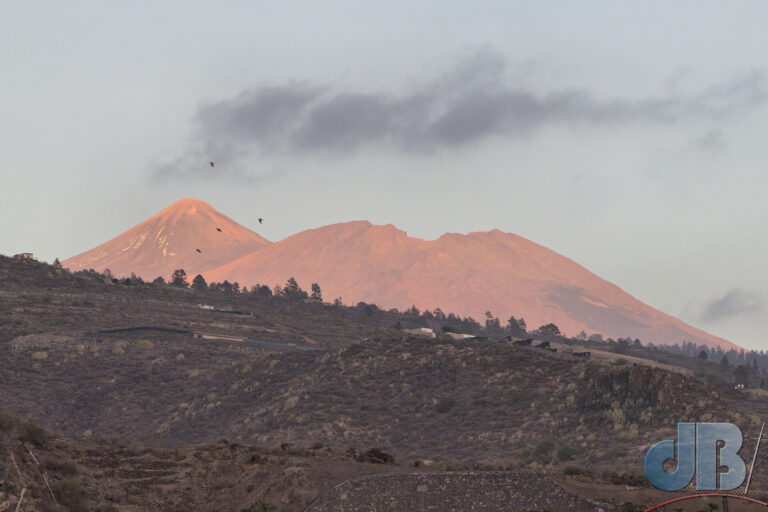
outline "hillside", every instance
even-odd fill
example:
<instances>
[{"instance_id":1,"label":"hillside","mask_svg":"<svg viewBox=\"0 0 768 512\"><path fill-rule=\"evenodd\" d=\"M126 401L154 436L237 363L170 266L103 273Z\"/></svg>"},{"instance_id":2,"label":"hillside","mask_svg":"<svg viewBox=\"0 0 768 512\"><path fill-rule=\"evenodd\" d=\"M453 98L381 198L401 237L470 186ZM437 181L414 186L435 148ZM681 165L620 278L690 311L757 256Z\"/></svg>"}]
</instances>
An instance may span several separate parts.
<instances>
[{"instance_id":1,"label":"hillside","mask_svg":"<svg viewBox=\"0 0 768 512\"><path fill-rule=\"evenodd\" d=\"M45 264L0 260L0 409L33 420L70 439L53 444L77 446L55 458L76 462L90 503L112 498L114 510L181 510L237 510L250 500L266 498L281 510L302 510L318 493L330 493L316 504L325 511L343 498L329 488L352 476L392 471L437 473L450 471L490 473L468 484L469 498L482 495L495 477L512 482L519 471L539 473L564 481L584 499L600 494L613 501L658 502L658 495L645 488L641 460L649 445L675 436L676 421L725 421L739 424L748 440L754 438L768 410L765 400L718 381L709 384L668 363L665 370L642 358L643 350L633 348L629 358L583 360L568 353L565 345L556 353L501 341L431 339L411 336L391 326L410 317L367 307L342 307L250 295L194 291L162 285L115 283L90 273L75 275ZM350 484L350 503L363 503L367 492L386 497L394 486L412 485L412 476L402 485L367 479ZM355 464L372 447L394 455L395 465ZM768 489L768 474L755 474L756 489ZM441 499L430 482L424 499ZM747 440L743 447L745 458L754 446ZM4 458L0 474L10 474ZM239 445L215 445L223 439Z\"/></svg>"},{"instance_id":2,"label":"hillside","mask_svg":"<svg viewBox=\"0 0 768 512\"><path fill-rule=\"evenodd\" d=\"M0 413L0 511L14 510L22 491L26 487L21 510L53 512L118 511L138 511L177 512L230 510L300 512L320 494L361 473L375 474L402 470L398 467L367 464L324 449L304 450L284 449L268 450L222 442L197 446L146 446L115 439L72 439L53 433L11 415Z\"/></svg>"},{"instance_id":3,"label":"hillside","mask_svg":"<svg viewBox=\"0 0 768 512\"><path fill-rule=\"evenodd\" d=\"M421 309L440 309L482 319L488 309L504 320L511 315L524 318L531 329L552 322L571 337L583 330L589 334L597 332L606 336L639 338L645 342L673 344L687 340L697 343L729 349L736 346L652 308L564 256L516 235L499 231L444 235L436 240L428 241L411 237L391 225L378 226L365 222L351 222L304 231L204 274L209 280L220 281L226 279L248 285L283 283L290 275L306 286L318 281L328 297L340 296L349 303L372 302L386 308L395 307L403 309L415 305Z\"/></svg>"},{"instance_id":4,"label":"hillside","mask_svg":"<svg viewBox=\"0 0 768 512\"><path fill-rule=\"evenodd\" d=\"M108 268L116 275L135 274L149 281L159 275L168 278L175 269L183 268L190 277L202 272L208 281L227 281L249 286L256 284L272 286L293 276L307 289L312 282L320 284L327 298L342 297L347 303L368 302L384 307L436 309L482 320L488 310L504 321L511 315L524 318L531 329L552 322L568 335L600 333L608 337L630 337L657 344L674 344L686 341L729 349L737 347L733 343L695 328L640 301L566 257L519 236L496 230L466 234L446 234L431 242L413 237L391 225L377 226L365 221L342 223L304 231L273 244L224 216L202 201L184 198L150 219L105 244L62 262L70 270L91 269L102 271Z\"/></svg>"},{"instance_id":5,"label":"hillside","mask_svg":"<svg viewBox=\"0 0 768 512\"><path fill-rule=\"evenodd\" d=\"M208 203L195 199L184 198L178 201L154 216L116 237L88 251L65 260L62 264L73 271L93 269L100 272L109 269L116 277L127 276L133 273L148 280L161 276L167 280L174 270L182 268L192 275L214 268L269 244L267 240L215 210Z\"/></svg>"}]
</instances>

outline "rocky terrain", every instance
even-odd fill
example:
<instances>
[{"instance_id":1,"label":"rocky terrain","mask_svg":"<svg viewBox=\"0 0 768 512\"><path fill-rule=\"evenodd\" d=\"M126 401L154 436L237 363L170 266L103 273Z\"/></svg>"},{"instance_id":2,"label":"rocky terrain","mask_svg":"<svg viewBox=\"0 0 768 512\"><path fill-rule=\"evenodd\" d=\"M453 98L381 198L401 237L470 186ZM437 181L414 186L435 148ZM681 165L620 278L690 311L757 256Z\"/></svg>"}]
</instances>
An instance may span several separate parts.
<instances>
[{"instance_id":1,"label":"rocky terrain","mask_svg":"<svg viewBox=\"0 0 768 512\"><path fill-rule=\"evenodd\" d=\"M744 457L748 459L768 406L759 394L746 394L726 384L707 383L667 363L663 369L641 358L603 360L576 358L563 348L557 352L500 341L416 337L392 326L409 318L368 307L348 307L192 291L161 285L113 283L93 274L74 275L62 269L38 263L16 263L0 257L0 408L13 416L4 438L23 475L19 477L8 456L0 461L8 504L28 485L29 498L43 503L46 488L37 474L28 447L39 460L50 449L54 458L74 463L84 489L65 482L75 477L49 469L55 483L83 496L90 510L243 510L262 499L281 510L300 510L353 476L385 472L479 472L544 474L567 481L582 500L595 499L599 485L614 491L597 501L650 503L654 497L629 490L646 488L641 461L650 444L674 437L677 421L726 421L739 424L745 433ZM36 443L16 417L26 418L51 431L50 442ZM480 478L477 491L467 492L481 505L500 498L481 500L487 481ZM768 488L768 476L756 471L754 489ZM424 499L438 507L446 495L429 491ZM369 495L388 496L386 479L377 490ZM323 507L337 498L314 502Z\"/></svg>"}]
</instances>

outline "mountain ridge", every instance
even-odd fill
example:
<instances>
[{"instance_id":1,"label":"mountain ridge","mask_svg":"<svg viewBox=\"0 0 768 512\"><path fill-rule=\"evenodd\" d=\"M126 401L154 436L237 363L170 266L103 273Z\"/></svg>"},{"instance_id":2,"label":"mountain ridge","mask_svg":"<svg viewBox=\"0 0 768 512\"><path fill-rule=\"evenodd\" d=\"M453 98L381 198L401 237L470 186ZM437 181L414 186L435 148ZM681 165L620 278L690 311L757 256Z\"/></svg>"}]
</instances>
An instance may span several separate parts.
<instances>
[{"instance_id":1,"label":"mountain ridge","mask_svg":"<svg viewBox=\"0 0 768 512\"><path fill-rule=\"evenodd\" d=\"M311 283L320 283L326 298L341 297L347 303L365 302L402 309L415 305L422 310L435 308L483 320L486 311L491 311L505 323L510 314L526 320L530 329L552 322L569 336L598 333L612 337L631 337L658 344L675 344L686 340L710 346L735 347L733 343L689 325L646 304L567 257L518 235L495 229L464 234L446 233L431 241L413 237L391 224L377 225L362 219L305 230L272 243L213 209L207 202L184 198L144 222L100 246L62 263L75 271L82 268L109 269L117 275L134 272L146 279L159 275L168 276L174 269L183 268L190 277L200 272L209 282L226 280L248 286L282 284L291 276L307 289ZM150 246L147 255L130 249L151 236L158 242L166 232L173 239L165 245ZM196 255L189 239L206 248ZM225 225L219 233L213 224ZM110 249L121 254L101 254ZM176 252L169 258L171 245ZM210 251L214 257L202 256Z\"/></svg>"}]
</instances>

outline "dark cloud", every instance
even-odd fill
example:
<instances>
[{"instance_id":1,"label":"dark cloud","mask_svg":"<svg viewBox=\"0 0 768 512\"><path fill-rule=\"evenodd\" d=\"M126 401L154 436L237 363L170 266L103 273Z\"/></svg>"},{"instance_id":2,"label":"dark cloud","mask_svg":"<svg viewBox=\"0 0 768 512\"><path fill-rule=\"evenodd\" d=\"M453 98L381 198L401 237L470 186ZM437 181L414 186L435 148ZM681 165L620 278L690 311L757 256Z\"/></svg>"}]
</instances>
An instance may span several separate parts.
<instances>
[{"instance_id":1,"label":"dark cloud","mask_svg":"<svg viewBox=\"0 0 768 512\"><path fill-rule=\"evenodd\" d=\"M613 126L634 123L667 124L694 117L716 119L765 103L768 98L761 74L756 73L689 97L673 95L651 98L597 98L588 91L573 89L545 92L517 85L509 80L505 61L495 53L484 51L461 62L452 70L427 83L399 93L346 91L333 87L300 82L253 87L233 98L201 106L196 114L188 156L157 168L157 174L184 173L185 161L211 159L235 163L247 156L298 156L314 154L348 154L370 145L406 152L427 153L446 148L459 148L492 137L521 137L549 125L577 125Z\"/></svg>"},{"instance_id":2,"label":"dark cloud","mask_svg":"<svg viewBox=\"0 0 768 512\"><path fill-rule=\"evenodd\" d=\"M757 294L739 288L735 288L722 297L711 302L705 307L702 317L704 321L718 321L739 315L758 311L763 307L765 300Z\"/></svg>"}]
</instances>

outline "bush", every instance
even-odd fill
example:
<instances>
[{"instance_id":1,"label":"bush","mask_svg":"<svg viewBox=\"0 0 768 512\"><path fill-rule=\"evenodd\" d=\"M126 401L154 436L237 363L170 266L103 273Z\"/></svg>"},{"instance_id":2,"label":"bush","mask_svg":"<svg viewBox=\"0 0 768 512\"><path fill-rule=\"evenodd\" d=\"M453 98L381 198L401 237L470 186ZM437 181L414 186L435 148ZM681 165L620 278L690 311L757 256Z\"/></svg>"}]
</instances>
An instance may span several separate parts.
<instances>
[{"instance_id":1,"label":"bush","mask_svg":"<svg viewBox=\"0 0 768 512\"><path fill-rule=\"evenodd\" d=\"M259 499L255 503L248 507L240 510L243 512L268 512L277 510L276 506L270 502L265 500Z\"/></svg>"},{"instance_id":2,"label":"bush","mask_svg":"<svg viewBox=\"0 0 768 512\"><path fill-rule=\"evenodd\" d=\"M571 446L565 445L556 450L555 456L558 461L563 462L569 461L574 459L576 455L576 451Z\"/></svg>"},{"instance_id":3,"label":"bush","mask_svg":"<svg viewBox=\"0 0 768 512\"><path fill-rule=\"evenodd\" d=\"M23 442L29 443L39 448L44 448L48 446L49 439L48 434L43 428L36 424L31 422L27 422L22 424L19 430L19 439Z\"/></svg>"},{"instance_id":4,"label":"bush","mask_svg":"<svg viewBox=\"0 0 768 512\"><path fill-rule=\"evenodd\" d=\"M71 461L52 458L46 458L41 463L42 467L47 471L51 472L57 475L65 476L69 477L77 475L78 469L77 464Z\"/></svg>"},{"instance_id":5,"label":"bush","mask_svg":"<svg viewBox=\"0 0 768 512\"><path fill-rule=\"evenodd\" d=\"M154 344L151 340L143 339L142 340L138 340L135 345L137 350L140 350L145 351L150 350L154 348Z\"/></svg>"},{"instance_id":6,"label":"bush","mask_svg":"<svg viewBox=\"0 0 768 512\"><path fill-rule=\"evenodd\" d=\"M550 440L543 440L538 443L534 451L534 453L542 455L547 455L551 452L554 447L554 442Z\"/></svg>"},{"instance_id":7,"label":"bush","mask_svg":"<svg viewBox=\"0 0 768 512\"><path fill-rule=\"evenodd\" d=\"M0 432L9 432L17 427L18 421L12 416L5 414L0 413Z\"/></svg>"},{"instance_id":8,"label":"bush","mask_svg":"<svg viewBox=\"0 0 768 512\"><path fill-rule=\"evenodd\" d=\"M85 512L85 500L86 492L84 487L80 481L76 479L65 479L52 484L52 489L59 502L72 512Z\"/></svg>"},{"instance_id":9,"label":"bush","mask_svg":"<svg viewBox=\"0 0 768 512\"><path fill-rule=\"evenodd\" d=\"M353 448L350 448L346 451L348 456L360 462L376 464L389 464L387 465L395 464L395 460L393 456L380 450L379 448L373 448L364 453L360 453Z\"/></svg>"},{"instance_id":10,"label":"bush","mask_svg":"<svg viewBox=\"0 0 768 512\"><path fill-rule=\"evenodd\" d=\"M454 406L456 402L452 399L446 398L442 398L438 400L435 406L436 412L443 414L449 412Z\"/></svg>"},{"instance_id":11,"label":"bush","mask_svg":"<svg viewBox=\"0 0 768 512\"><path fill-rule=\"evenodd\" d=\"M578 465L569 465L565 466L564 471L563 471L565 475L580 475L585 474L588 472L584 468Z\"/></svg>"}]
</instances>

